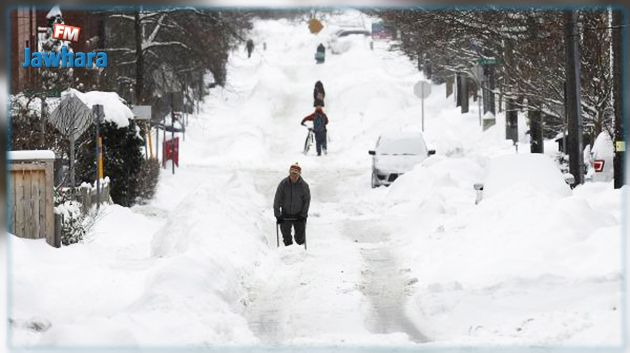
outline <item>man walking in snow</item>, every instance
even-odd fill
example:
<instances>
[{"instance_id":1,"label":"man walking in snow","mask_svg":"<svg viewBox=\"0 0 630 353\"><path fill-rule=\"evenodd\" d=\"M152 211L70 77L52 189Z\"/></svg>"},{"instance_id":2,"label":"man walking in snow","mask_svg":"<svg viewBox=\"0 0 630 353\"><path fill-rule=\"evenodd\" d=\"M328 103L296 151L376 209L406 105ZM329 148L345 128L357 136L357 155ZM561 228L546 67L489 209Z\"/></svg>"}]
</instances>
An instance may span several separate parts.
<instances>
[{"instance_id":1,"label":"man walking in snow","mask_svg":"<svg viewBox=\"0 0 630 353\"><path fill-rule=\"evenodd\" d=\"M301 177L301 168L297 162L290 166L289 176L283 179L278 186L274 199L274 213L281 230L285 246L291 245L293 241L290 229L294 228L294 232L295 242L300 245L304 244L305 240L305 231L306 221L310 204L310 190L308 184Z\"/></svg>"},{"instance_id":2,"label":"man walking in snow","mask_svg":"<svg viewBox=\"0 0 630 353\"><path fill-rule=\"evenodd\" d=\"M327 155L327 131L326 126L329 120L327 116L322 109L322 105L318 105L316 101L316 108L315 112L306 117L301 121L301 125L305 125L305 121L313 121L313 131L315 135L316 147L317 155L321 156L322 151Z\"/></svg>"},{"instance_id":3,"label":"man walking in snow","mask_svg":"<svg viewBox=\"0 0 630 353\"><path fill-rule=\"evenodd\" d=\"M250 58L254 47L254 44L252 39L248 39L246 43L246 47L248 55L248 58Z\"/></svg>"},{"instance_id":4,"label":"man walking in snow","mask_svg":"<svg viewBox=\"0 0 630 353\"><path fill-rule=\"evenodd\" d=\"M318 105L323 107L324 105L325 92L322 81L318 81L315 83L313 97L314 95L314 107L318 106Z\"/></svg>"},{"instance_id":5,"label":"man walking in snow","mask_svg":"<svg viewBox=\"0 0 630 353\"><path fill-rule=\"evenodd\" d=\"M325 49L324 45L320 43L317 48L316 51L315 58L317 63L320 64L324 62L325 60Z\"/></svg>"}]
</instances>

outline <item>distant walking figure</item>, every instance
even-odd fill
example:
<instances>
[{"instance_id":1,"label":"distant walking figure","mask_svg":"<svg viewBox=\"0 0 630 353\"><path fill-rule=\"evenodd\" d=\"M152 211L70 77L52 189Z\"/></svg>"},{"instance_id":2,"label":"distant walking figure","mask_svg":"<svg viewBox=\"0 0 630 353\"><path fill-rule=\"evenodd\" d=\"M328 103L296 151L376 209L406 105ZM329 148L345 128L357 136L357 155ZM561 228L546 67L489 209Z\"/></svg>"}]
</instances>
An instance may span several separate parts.
<instances>
[{"instance_id":1,"label":"distant walking figure","mask_svg":"<svg viewBox=\"0 0 630 353\"><path fill-rule=\"evenodd\" d=\"M248 58L250 58L254 47L254 44L252 39L248 39L246 43L246 47L248 54Z\"/></svg>"},{"instance_id":2,"label":"distant walking figure","mask_svg":"<svg viewBox=\"0 0 630 353\"><path fill-rule=\"evenodd\" d=\"M324 63L325 59L325 50L326 50L323 44L320 43L317 48L316 51L315 58L317 63L319 64Z\"/></svg>"},{"instance_id":3,"label":"distant walking figure","mask_svg":"<svg viewBox=\"0 0 630 353\"><path fill-rule=\"evenodd\" d=\"M313 107L320 106L322 107L326 105L324 105L325 92L323 85L321 81L318 81L315 83L313 95L314 97L314 102Z\"/></svg>"}]
</instances>

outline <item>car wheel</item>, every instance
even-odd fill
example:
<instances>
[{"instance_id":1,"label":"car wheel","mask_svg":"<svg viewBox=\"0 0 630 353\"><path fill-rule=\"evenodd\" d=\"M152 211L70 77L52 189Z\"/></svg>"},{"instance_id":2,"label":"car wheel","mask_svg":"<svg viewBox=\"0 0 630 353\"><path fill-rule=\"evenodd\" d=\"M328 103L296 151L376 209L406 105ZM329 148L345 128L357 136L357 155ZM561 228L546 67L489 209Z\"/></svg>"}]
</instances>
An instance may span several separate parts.
<instances>
[{"instance_id":1,"label":"car wheel","mask_svg":"<svg viewBox=\"0 0 630 353\"><path fill-rule=\"evenodd\" d=\"M371 181L371 187L374 188L379 187L380 185L378 181L378 179L375 173L373 171Z\"/></svg>"}]
</instances>

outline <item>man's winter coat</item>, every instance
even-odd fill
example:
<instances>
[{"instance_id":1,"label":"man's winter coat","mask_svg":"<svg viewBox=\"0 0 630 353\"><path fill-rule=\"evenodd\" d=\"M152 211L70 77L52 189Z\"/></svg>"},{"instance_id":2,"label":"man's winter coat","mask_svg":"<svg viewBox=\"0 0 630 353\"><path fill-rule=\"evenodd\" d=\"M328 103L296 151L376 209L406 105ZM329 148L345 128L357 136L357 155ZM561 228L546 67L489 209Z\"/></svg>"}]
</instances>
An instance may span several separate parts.
<instances>
[{"instance_id":1,"label":"man's winter coat","mask_svg":"<svg viewBox=\"0 0 630 353\"><path fill-rule=\"evenodd\" d=\"M308 185L301 177L293 184L288 176L279 183L274 200L274 215L276 218L281 217L296 217L307 218L310 204L310 190Z\"/></svg>"},{"instance_id":2,"label":"man's winter coat","mask_svg":"<svg viewBox=\"0 0 630 353\"><path fill-rule=\"evenodd\" d=\"M304 124L304 122L309 121L313 121L313 131L317 134L326 131L326 125L327 125L329 121L327 115L320 109L316 109L315 112L307 116L302 120L301 124ZM323 126L315 126L318 125L315 120L318 115L323 118Z\"/></svg>"}]
</instances>

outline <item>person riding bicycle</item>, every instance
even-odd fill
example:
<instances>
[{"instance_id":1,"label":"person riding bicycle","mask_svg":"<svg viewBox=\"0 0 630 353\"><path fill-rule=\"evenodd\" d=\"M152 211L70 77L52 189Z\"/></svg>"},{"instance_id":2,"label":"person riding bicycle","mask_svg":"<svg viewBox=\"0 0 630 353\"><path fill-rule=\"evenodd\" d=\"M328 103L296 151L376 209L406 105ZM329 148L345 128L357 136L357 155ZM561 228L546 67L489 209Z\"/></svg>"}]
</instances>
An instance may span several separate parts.
<instances>
[{"instance_id":1,"label":"person riding bicycle","mask_svg":"<svg viewBox=\"0 0 630 353\"><path fill-rule=\"evenodd\" d=\"M289 175L280 182L277 188L273 203L274 213L281 230L285 246L291 245L293 241L291 234L291 228L293 227L295 231L295 242L300 245L304 244L306 223L311 198L309 185L301 177L301 168L297 162L290 166Z\"/></svg>"},{"instance_id":2,"label":"person riding bicycle","mask_svg":"<svg viewBox=\"0 0 630 353\"><path fill-rule=\"evenodd\" d=\"M318 81L315 83L313 95L314 97L314 107L318 105L322 106L323 108L324 104L325 92L322 81Z\"/></svg>"},{"instance_id":3,"label":"person riding bicycle","mask_svg":"<svg viewBox=\"0 0 630 353\"><path fill-rule=\"evenodd\" d=\"M323 149L324 154L327 154L327 131L326 126L329 121L327 116L322 109L323 101L322 105L316 104L315 112L307 116L301 121L301 125L305 126L306 121L313 121L313 127L312 129L315 135L316 147L317 155L320 157Z\"/></svg>"}]
</instances>

